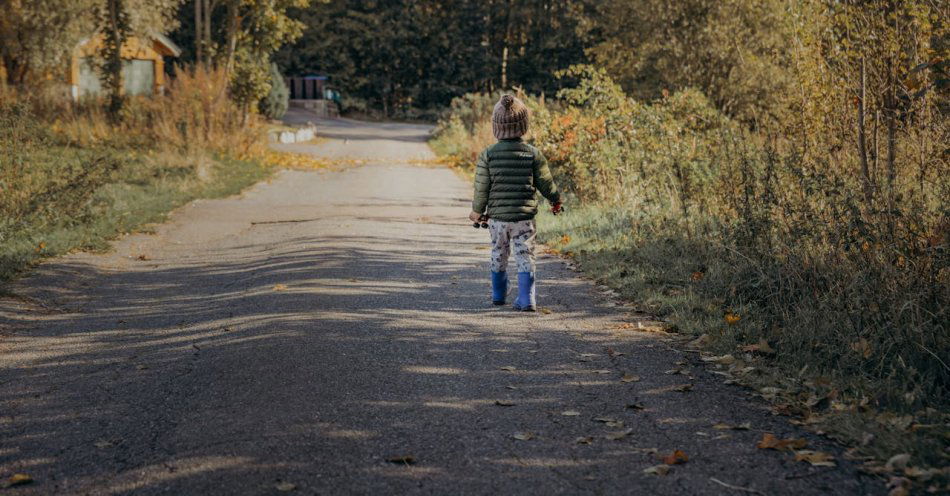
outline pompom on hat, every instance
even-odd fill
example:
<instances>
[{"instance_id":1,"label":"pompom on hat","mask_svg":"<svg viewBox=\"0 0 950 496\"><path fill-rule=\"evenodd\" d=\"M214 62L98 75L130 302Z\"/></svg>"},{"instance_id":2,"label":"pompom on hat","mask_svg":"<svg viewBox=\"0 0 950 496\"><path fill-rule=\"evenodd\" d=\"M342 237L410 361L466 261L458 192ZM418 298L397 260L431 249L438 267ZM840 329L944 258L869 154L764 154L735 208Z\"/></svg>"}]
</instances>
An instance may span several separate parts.
<instances>
[{"instance_id":1,"label":"pompom on hat","mask_svg":"<svg viewBox=\"0 0 950 496\"><path fill-rule=\"evenodd\" d=\"M494 106L492 118L492 130L496 139L509 139L518 138L527 133L529 121L529 114L527 106L519 99L511 95L506 94L502 96L498 103Z\"/></svg>"}]
</instances>

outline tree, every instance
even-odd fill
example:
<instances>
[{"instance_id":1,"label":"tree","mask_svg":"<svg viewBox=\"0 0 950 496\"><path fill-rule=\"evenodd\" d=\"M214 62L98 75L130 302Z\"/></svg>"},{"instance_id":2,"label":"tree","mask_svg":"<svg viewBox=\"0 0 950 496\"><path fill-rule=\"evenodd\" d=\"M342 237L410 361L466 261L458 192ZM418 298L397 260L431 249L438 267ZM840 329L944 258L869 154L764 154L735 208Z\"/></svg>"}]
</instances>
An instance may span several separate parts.
<instances>
[{"instance_id":1,"label":"tree","mask_svg":"<svg viewBox=\"0 0 950 496\"><path fill-rule=\"evenodd\" d=\"M782 97L787 93L791 79L789 41L792 37L791 17L785 0L684 0L673 2L662 0L606 0L592 9L586 31L592 60L603 67L635 97L648 100L659 98L664 90L673 91L689 87L699 89L709 96L719 109L746 122L781 119L787 109Z\"/></svg>"},{"instance_id":2,"label":"tree","mask_svg":"<svg viewBox=\"0 0 950 496\"><path fill-rule=\"evenodd\" d=\"M259 110L261 114L270 119L279 119L285 115L289 105L289 91L287 87L276 63L271 63L269 75L270 88L267 94L259 103Z\"/></svg>"},{"instance_id":3,"label":"tree","mask_svg":"<svg viewBox=\"0 0 950 496\"><path fill-rule=\"evenodd\" d=\"M21 85L32 75L38 76L62 66L69 53L82 38L90 35L94 28L94 17L89 13L97 0L0 0L0 60L4 67L8 84Z\"/></svg>"}]
</instances>

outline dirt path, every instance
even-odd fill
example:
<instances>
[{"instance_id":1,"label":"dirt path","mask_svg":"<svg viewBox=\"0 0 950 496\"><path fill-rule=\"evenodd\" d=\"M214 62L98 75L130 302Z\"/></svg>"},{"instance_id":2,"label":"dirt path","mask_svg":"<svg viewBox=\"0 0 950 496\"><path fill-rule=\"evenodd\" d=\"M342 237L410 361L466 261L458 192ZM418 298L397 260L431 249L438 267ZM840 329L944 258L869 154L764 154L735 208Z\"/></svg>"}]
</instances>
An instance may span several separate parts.
<instances>
[{"instance_id":1,"label":"dirt path","mask_svg":"<svg viewBox=\"0 0 950 496\"><path fill-rule=\"evenodd\" d=\"M407 160L429 157L423 127L341 121L323 130L334 139L319 146L289 145L296 151L371 160L371 164L337 172L288 171L234 199L196 202L178 211L156 234L125 237L110 254L76 254L46 263L14 289L24 299L0 299L0 477L28 472L36 482L7 491L11 494L271 494L286 490L298 494L746 494L721 483L767 494L878 494L878 482L857 474L838 449L770 414L764 404L702 369L694 355L675 351L656 336L616 328L631 316L555 258L541 257L539 303L551 313L524 314L488 305L487 233L468 226L469 186L448 170L408 166ZM835 453L838 468L811 467L784 453L755 448L764 433L807 439L811 448ZM642 473L677 448L690 459L663 477ZM751 423L751 430L721 431L712 425ZM407 455L415 464L386 462ZM639 376L639 381L622 382L624 374ZM674 390L691 383L688 393Z\"/></svg>"}]
</instances>

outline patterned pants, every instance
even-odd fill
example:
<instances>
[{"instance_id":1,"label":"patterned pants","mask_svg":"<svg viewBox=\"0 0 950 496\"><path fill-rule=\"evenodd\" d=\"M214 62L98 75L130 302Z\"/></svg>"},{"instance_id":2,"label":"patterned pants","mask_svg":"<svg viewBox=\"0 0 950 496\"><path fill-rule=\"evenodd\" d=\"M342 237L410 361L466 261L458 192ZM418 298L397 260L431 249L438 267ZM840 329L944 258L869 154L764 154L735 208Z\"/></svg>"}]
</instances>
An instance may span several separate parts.
<instances>
[{"instance_id":1,"label":"patterned pants","mask_svg":"<svg viewBox=\"0 0 950 496\"><path fill-rule=\"evenodd\" d=\"M507 270L511 244L514 244L514 251L518 272L535 272L535 265L534 242L536 233L535 220L529 220L514 222L507 222L489 219L489 229L492 243L491 264L491 270L495 272L503 272Z\"/></svg>"}]
</instances>

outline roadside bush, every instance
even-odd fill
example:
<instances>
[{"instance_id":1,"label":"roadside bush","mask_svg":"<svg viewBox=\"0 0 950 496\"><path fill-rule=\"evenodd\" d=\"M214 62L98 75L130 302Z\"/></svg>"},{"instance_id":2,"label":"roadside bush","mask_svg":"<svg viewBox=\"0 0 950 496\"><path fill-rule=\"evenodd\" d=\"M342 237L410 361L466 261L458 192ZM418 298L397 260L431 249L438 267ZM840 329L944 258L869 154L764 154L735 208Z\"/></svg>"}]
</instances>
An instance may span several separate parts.
<instances>
[{"instance_id":1,"label":"roadside bush","mask_svg":"<svg viewBox=\"0 0 950 496\"><path fill-rule=\"evenodd\" d=\"M595 277L668 319L683 332L704 337L711 350L770 365L777 373L743 378L752 385L779 386L780 394L772 395L785 411L803 415L812 423L834 424L846 414L869 419L834 428L842 435L858 441L868 431L878 432L881 442L864 448L882 456L902 445L926 464L940 463L936 437L917 443L906 425L895 430L893 419L907 416L922 424L944 421L950 398L950 257L947 250L950 245L950 179L945 162L933 162L918 143L946 142L947 120L930 120L899 136L892 193L867 201L857 159L840 149L808 150L785 128L751 129L724 116L699 92L686 89L647 104L628 98L603 70L578 66L566 74L581 78L578 86L559 93L560 108L532 98L532 142L544 152L558 181L576 204L566 216L540 218L540 239L573 256ZM470 95L456 100L438 127L433 148L467 163L492 139L484 134L495 95ZM754 359L740 350L766 342L777 353Z\"/></svg>"}]
</instances>

